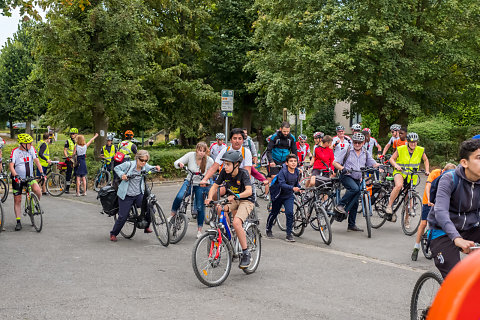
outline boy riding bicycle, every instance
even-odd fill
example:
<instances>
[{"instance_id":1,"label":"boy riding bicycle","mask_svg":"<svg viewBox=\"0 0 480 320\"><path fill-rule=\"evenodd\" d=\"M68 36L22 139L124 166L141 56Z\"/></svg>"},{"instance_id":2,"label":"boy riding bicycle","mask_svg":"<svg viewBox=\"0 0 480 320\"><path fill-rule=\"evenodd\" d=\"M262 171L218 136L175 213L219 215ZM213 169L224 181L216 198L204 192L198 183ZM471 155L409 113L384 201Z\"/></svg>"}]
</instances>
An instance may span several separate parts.
<instances>
[{"instance_id":1,"label":"boy riding bicycle","mask_svg":"<svg viewBox=\"0 0 480 320\"><path fill-rule=\"evenodd\" d=\"M247 246L246 234L243 228L243 223L248 217L250 213L254 208L255 201L252 190L252 186L248 171L239 167L243 160L241 152L233 150L226 151L221 159L223 162L223 167L217 179L210 190L204 204L209 205L221 184L225 183L226 188L236 195L228 195L229 204L224 208L225 212L231 211L233 215L233 226L243 251L242 257L239 266L242 270L249 267L251 262L251 255Z\"/></svg>"}]
</instances>

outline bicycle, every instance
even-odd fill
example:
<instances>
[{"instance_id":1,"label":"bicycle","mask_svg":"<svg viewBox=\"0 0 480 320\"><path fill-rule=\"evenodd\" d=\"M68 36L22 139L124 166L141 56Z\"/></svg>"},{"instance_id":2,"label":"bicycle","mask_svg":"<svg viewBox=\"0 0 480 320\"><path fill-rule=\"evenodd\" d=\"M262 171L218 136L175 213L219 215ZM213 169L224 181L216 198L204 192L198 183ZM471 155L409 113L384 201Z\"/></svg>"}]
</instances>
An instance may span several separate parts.
<instances>
[{"instance_id":1,"label":"bicycle","mask_svg":"<svg viewBox=\"0 0 480 320\"><path fill-rule=\"evenodd\" d=\"M0 199L1 203L3 203L7 200L9 192L9 182L8 173L3 170L2 171L0 174Z\"/></svg>"},{"instance_id":2,"label":"bicycle","mask_svg":"<svg viewBox=\"0 0 480 320\"><path fill-rule=\"evenodd\" d=\"M253 188L256 188L256 194L258 198L263 198L266 196L265 191L265 185L263 182L256 179L254 179Z\"/></svg>"},{"instance_id":3,"label":"bicycle","mask_svg":"<svg viewBox=\"0 0 480 320\"><path fill-rule=\"evenodd\" d=\"M108 168L107 162L105 159L101 159L101 166L98 171L95 177L94 184L94 189L97 193L102 187L109 185L107 184L110 184L112 179L111 174Z\"/></svg>"},{"instance_id":4,"label":"bicycle","mask_svg":"<svg viewBox=\"0 0 480 320\"><path fill-rule=\"evenodd\" d=\"M59 169L59 174L63 175L66 179L67 162L59 162L57 165L58 171ZM76 189L76 185L77 181L76 176L76 170L74 167L72 170L71 180L71 184L70 186L74 188L75 191ZM86 182L85 189L88 189L88 176L85 176ZM80 193L82 194L86 192L87 190L84 191L80 185ZM64 158L66 157L62 158L67 161L68 161L72 159L68 157ZM66 183L65 181L65 186L64 190L66 190ZM62 195L65 191L61 193Z\"/></svg>"},{"instance_id":5,"label":"bicycle","mask_svg":"<svg viewBox=\"0 0 480 320\"><path fill-rule=\"evenodd\" d=\"M40 202L36 194L32 191L31 182L36 180L38 178L32 177L28 177L21 180L26 184L23 188L25 191L25 195L24 210L23 215L26 216L28 215L31 221L32 226L34 227L37 232L41 232L43 225L43 210L41 209Z\"/></svg>"},{"instance_id":6,"label":"bicycle","mask_svg":"<svg viewBox=\"0 0 480 320\"><path fill-rule=\"evenodd\" d=\"M59 164L59 161L51 161L47 168L46 172L43 173L46 175L46 180L42 179L37 179L37 181L41 187L46 183L46 191L52 196L57 197L61 195L65 192L66 186L66 181L64 176L58 173L53 172L53 168Z\"/></svg>"},{"instance_id":7,"label":"bicycle","mask_svg":"<svg viewBox=\"0 0 480 320\"><path fill-rule=\"evenodd\" d=\"M228 220L225 214L224 208L228 203L228 199L212 201L210 205L219 205L221 209L220 215L216 216L215 220L210 222L212 229L207 230L195 243L192 252L192 266L195 274L199 281L207 286L212 287L221 285L227 278L230 272L233 260L237 258L241 258L242 250L234 229L230 227L229 221L232 221L230 212ZM243 225L246 234L247 244L249 250L252 256L251 265L247 268L242 270L247 274L251 274L255 272L259 265L261 254L261 235L258 226L259 222L254 209Z\"/></svg>"},{"instance_id":8,"label":"bicycle","mask_svg":"<svg viewBox=\"0 0 480 320\"><path fill-rule=\"evenodd\" d=\"M170 236L168 228L168 223L164 213L154 194L148 191L147 202L147 211L139 213L135 202L130 210L128 218L120 233L125 239L131 239L135 234L137 229L144 229L147 227L146 214L150 214L151 218L151 224L154 230L156 236L160 243L165 247L169 245ZM149 173L143 170L140 174L136 173L127 175L128 179L139 176L141 176L145 183L146 176ZM117 213L114 216L114 221L117 221ZM150 172L157 172L154 168Z\"/></svg>"}]
</instances>

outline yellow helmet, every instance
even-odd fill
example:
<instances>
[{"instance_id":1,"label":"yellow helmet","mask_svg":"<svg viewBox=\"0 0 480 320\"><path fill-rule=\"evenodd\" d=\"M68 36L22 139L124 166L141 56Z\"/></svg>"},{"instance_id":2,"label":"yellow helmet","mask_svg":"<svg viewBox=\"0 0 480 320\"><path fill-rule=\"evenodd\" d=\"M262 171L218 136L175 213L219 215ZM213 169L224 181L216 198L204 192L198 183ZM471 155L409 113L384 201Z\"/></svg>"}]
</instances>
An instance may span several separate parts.
<instances>
[{"instance_id":1,"label":"yellow helmet","mask_svg":"<svg viewBox=\"0 0 480 320\"><path fill-rule=\"evenodd\" d=\"M18 143L31 143L33 142L33 138L28 134L24 133L20 134L19 134L17 138Z\"/></svg>"}]
</instances>

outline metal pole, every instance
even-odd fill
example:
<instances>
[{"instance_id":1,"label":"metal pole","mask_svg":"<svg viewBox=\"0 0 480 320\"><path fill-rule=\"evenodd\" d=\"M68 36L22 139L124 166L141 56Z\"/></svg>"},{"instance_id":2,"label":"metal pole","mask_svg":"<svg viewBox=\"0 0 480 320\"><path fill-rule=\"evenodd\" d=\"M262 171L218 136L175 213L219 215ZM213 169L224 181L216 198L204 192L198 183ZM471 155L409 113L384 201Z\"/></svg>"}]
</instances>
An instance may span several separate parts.
<instances>
[{"instance_id":1,"label":"metal pole","mask_svg":"<svg viewBox=\"0 0 480 320\"><path fill-rule=\"evenodd\" d=\"M225 143L229 144L228 143L228 117L229 116L225 117L225 136L226 138Z\"/></svg>"},{"instance_id":2,"label":"metal pole","mask_svg":"<svg viewBox=\"0 0 480 320\"><path fill-rule=\"evenodd\" d=\"M298 129L297 131L297 126L298 112L295 114L295 137L297 137Z\"/></svg>"},{"instance_id":3,"label":"metal pole","mask_svg":"<svg viewBox=\"0 0 480 320\"><path fill-rule=\"evenodd\" d=\"M300 120L300 134L303 134L303 120Z\"/></svg>"}]
</instances>

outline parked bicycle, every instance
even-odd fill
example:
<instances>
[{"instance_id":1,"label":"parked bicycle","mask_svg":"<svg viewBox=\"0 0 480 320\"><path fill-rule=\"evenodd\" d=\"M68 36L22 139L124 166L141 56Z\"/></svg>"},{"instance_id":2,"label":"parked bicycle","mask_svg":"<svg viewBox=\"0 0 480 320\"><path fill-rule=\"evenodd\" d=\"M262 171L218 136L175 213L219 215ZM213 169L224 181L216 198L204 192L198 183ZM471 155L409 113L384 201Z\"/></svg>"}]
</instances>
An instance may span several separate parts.
<instances>
[{"instance_id":1,"label":"parked bicycle","mask_svg":"<svg viewBox=\"0 0 480 320\"><path fill-rule=\"evenodd\" d=\"M112 180L112 175L108 168L109 168L105 159L101 159L101 166L98 171L95 177L94 184L94 190L98 192L101 188L110 184Z\"/></svg>"},{"instance_id":2,"label":"parked bicycle","mask_svg":"<svg viewBox=\"0 0 480 320\"><path fill-rule=\"evenodd\" d=\"M9 180L9 173L5 170L6 166L4 166L2 171L0 174L0 201L3 203L7 200L9 192L10 181Z\"/></svg>"},{"instance_id":3,"label":"parked bicycle","mask_svg":"<svg viewBox=\"0 0 480 320\"><path fill-rule=\"evenodd\" d=\"M208 230L195 242L192 253L192 266L195 274L199 281L206 285L211 287L220 285L226 280L230 272L234 258L241 258L242 250L234 229L230 227L231 216L230 212L228 219L223 208L228 204L228 199L222 199L217 201L212 201L210 205L220 205L221 211L211 223L212 229ZM259 222L254 209L243 225L246 234L247 244L249 250L252 258L250 266L245 269L241 269L247 274L254 273L258 267L261 255L261 235L258 226Z\"/></svg>"},{"instance_id":4,"label":"parked bicycle","mask_svg":"<svg viewBox=\"0 0 480 320\"><path fill-rule=\"evenodd\" d=\"M65 192L66 187L66 183L65 176L62 175L53 171L55 167L59 165L60 161L51 161L47 168L45 172L44 172L46 176L46 180L39 178L37 180L40 186L43 186L44 183L46 183L46 191L52 196L57 197L61 195Z\"/></svg>"}]
</instances>

